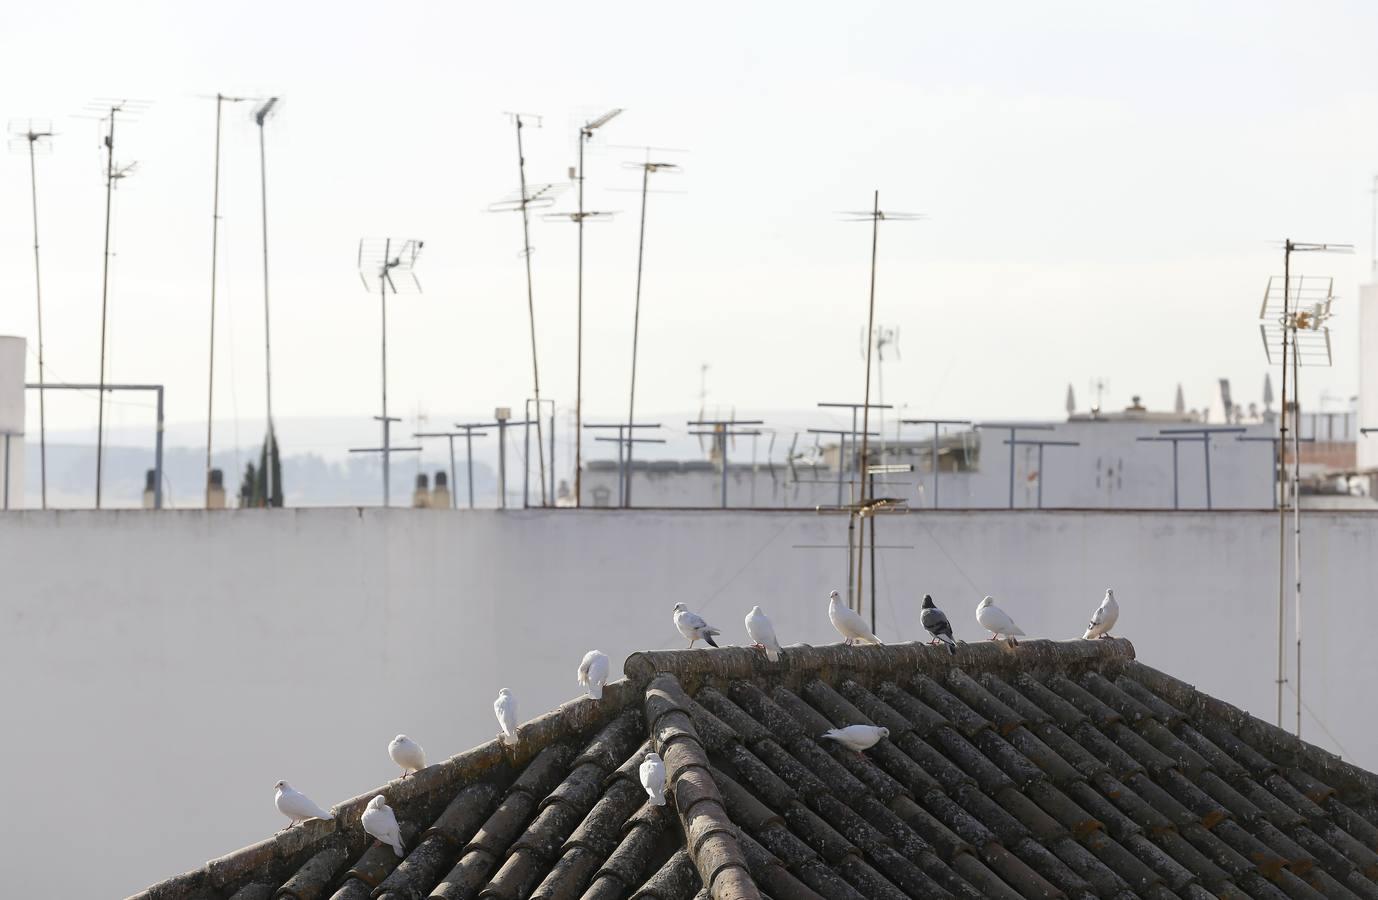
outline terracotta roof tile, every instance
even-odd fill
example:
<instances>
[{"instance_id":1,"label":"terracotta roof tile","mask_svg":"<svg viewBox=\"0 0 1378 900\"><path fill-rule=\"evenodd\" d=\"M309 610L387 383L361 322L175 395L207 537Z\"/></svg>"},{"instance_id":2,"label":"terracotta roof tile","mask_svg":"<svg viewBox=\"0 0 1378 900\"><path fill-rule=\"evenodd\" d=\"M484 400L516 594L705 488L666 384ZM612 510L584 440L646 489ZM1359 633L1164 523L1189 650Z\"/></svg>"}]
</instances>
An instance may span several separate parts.
<instances>
[{"instance_id":1,"label":"terracotta roof tile","mask_svg":"<svg viewBox=\"0 0 1378 900\"><path fill-rule=\"evenodd\" d=\"M787 647L776 665L745 648L633 654L601 702L581 698L522 726L515 748L494 741L335 806L336 820L299 826L148 889L139 900L340 900L436 898L440 900L690 900L795 900L934 897L983 898L1378 898L1378 778L1135 660L1127 641L965 645L956 656L922 645ZM358 818L366 801L382 792L397 812L408 850L405 860L363 835ZM828 728L860 723L883 725L891 734L862 755L820 738ZM638 764L653 746L666 760L669 805L652 807L639 783Z\"/></svg>"}]
</instances>

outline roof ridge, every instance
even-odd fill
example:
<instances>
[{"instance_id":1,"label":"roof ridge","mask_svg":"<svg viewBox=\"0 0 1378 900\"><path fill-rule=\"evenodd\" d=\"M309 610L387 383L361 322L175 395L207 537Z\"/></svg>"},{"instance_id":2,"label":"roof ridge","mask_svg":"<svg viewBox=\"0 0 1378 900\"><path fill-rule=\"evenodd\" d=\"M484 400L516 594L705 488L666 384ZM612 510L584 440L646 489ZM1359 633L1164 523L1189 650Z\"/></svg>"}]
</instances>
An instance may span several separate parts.
<instances>
[{"instance_id":1,"label":"roof ridge","mask_svg":"<svg viewBox=\"0 0 1378 900\"><path fill-rule=\"evenodd\" d=\"M955 667L971 672L994 672L1004 674L1079 671L1132 661L1136 656L1132 643L1125 638L1077 639L1058 641L1044 639L1021 641L1015 647L998 642L960 644L957 655L919 641L872 646L794 644L783 648L778 662L771 663L757 650L745 647L727 647L711 649L638 651L628 656L622 666L628 680L644 687L658 674L669 674L692 685L707 679L748 679L766 676L789 681L791 676L812 676L827 669L882 674L900 670L940 677Z\"/></svg>"}]
</instances>

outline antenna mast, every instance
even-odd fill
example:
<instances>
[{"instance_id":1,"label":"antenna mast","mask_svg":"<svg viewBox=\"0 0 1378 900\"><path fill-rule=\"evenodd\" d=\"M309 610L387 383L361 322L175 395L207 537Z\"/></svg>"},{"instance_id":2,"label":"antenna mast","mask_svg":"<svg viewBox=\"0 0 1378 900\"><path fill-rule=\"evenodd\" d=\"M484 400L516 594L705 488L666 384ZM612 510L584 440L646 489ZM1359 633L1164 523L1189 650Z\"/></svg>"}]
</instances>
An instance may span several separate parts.
<instances>
[{"instance_id":1,"label":"antenna mast","mask_svg":"<svg viewBox=\"0 0 1378 900\"><path fill-rule=\"evenodd\" d=\"M214 162L211 271L209 329L207 431L205 495L207 508L210 508L212 487L211 483L213 440L214 363L215 349L215 328L218 245L220 162L222 111L224 102L240 102L248 98L230 97L217 92L216 97L216 116Z\"/></svg>"},{"instance_id":2,"label":"antenna mast","mask_svg":"<svg viewBox=\"0 0 1378 900\"><path fill-rule=\"evenodd\" d=\"M266 202L266 160L265 123L280 99L276 97L271 97L260 105L254 112L253 117L259 129L261 184L262 237L263 245L263 284L265 323L265 376L267 429L265 459L267 470L264 474L264 505L268 508L278 505L277 500L281 491L281 484L273 481L274 461L278 455L272 406L270 322L268 235L268 218Z\"/></svg>"},{"instance_id":3,"label":"antenna mast","mask_svg":"<svg viewBox=\"0 0 1378 900\"><path fill-rule=\"evenodd\" d=\"M32 119L22 124L10 123L11 147L26 146L30 164L36 304L37 310L37 341L38 387L40 411L40 448L41 502L43 510L47 508L46 487L46 424L43 326L40 269L38 213L35 158L38 147L50 148L52 135L51 123Z\"/></svg>"},{"instance_id":4,"label":"antenna mast","mask_svg":"<svg viewBox=\"0 0 1378 900\"><path fill-rule=\"evenodd\" d=\"M98 101L106 112L103 118L109 128L102 141L107 154L106 169L106 198L102 282L99 379L98 386L98 411L95 507L100 510L102 497L104 395L106 391L105 368L109 276L111 214L114 185L116 181L128 176L138 163L117 168L113 157L116 121L120 113L132 117L147 105L136 101L116 100L112 101Z\"/></svg>"},{"instance_id":5,"label":"antenna mast","mask_svg":"<svg viewBox=\"0 0 1378 900\"><path fill-rule=\"evenodd\" d=\"M681 167L674 163L650 161L651 149L665 149L646 147L646 161L639 163L627 163L625 167L640 169L642 173L641 200L632 346L628 423L635 423L634 409L639 328L639 315L642 286L644 254L644 244L649 176L653 173L682 171ZM633 444L629 442L627 446L624 497L627 506L631 507L632 461Z\"/></svg>"}]
</instances>

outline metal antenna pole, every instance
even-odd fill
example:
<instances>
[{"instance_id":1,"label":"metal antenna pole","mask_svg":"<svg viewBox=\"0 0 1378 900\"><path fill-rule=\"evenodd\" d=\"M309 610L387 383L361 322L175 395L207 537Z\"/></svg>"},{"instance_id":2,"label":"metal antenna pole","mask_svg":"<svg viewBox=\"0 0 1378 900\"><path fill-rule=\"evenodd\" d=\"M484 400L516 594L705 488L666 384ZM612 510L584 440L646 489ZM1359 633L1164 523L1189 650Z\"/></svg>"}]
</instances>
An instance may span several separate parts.
<instances>
[{"instance_id":1,"label":"metal antenna pole","mask_svg":"<svg viewBox=\"0 0 1378 900\"><path fill-rule=\"evenodd\" d=\"M873 343L869 338L874 328L874 311L877 249L878 243L878 228L881 215L879 207L878 189L874 192L873 205L873 236L867 330L868 339L867 344L866 372L862 424L862 440L859 466L862 473L866 472L868 455L869 410L870 406L869 401L871 382L871 366ZM861 603L863 579L863 567L858 564L856 594L858 605ZM862 475L861 482L861 505L865 507L868 497L867 479ZM865 522L863 518L861 540L865 541Z\"/></svg>"},{"instance_id":2,"label":"metal antenna pole","mask_svg":"<svg viewBox=\"0 0 1378 900\"><path fill-rule=\"evenodd\" d=\"M386 310L387 268L379 279L381 312L381 390L383 433L382 451L383 473L383 507L390 507L390 424L387 405L387 319ZM384 252L385 260L390 260L391 239L386 239Z\"/></svg>"},{"instance_id":3,"label":"metal antenna pole","mask_svg":"<svg viewBox=\"0 0 1378 900\"><path fill-rule=\"evenodd\" d=\"M100 509L102 492L103 422L105 383L105 358L108 293L108 282L111 209L114 178L113 152L116 118L119 107L111 105L108 134L105 140L107 152L107 180L101 314L99 383L98 392L98 416L95 503L96 509Z\"/></svg>"},{"instance_id":4,"label":"metal antenna pole","mask_svg":"<svg viewBox=\"0 0 1378 900\"><path fill-rule=\"evenodd\" d=\"M224 101L239 102L248 98L227 96L216 93L216 117L213 186L212 243L210 289L207 424L205 493L207 509L210 505L213 440L213 414L216 306L218 246L220 163L222 120L222 109Z\"/></svg>"},{"instance_id":5,"label":"metal antenna pole","mask_svg":"<svg viewBox=\"0 0 1378 900\"><path fill-rule=\"evenodd\" d=\"M1282 728L1283 704L1283 687L1285 683L1285 654L1284 647L1285 607L1285 527L1286 515L1284 498L1287 488L1286 477L1287 427L1288 351L1289 347L1288 330L1284 325L1282 333L1282 357L1281 406L1279 422L1280 471L1280 501L1278 507L1279 541L1278 572L1278 655L1276 691L1277 715L1277 727ZM1283 307L1282 315L1284 324L1290 314L1290 259L1292 243L1288 238L1284 243Z\"/></svg>"},{"instance_id":6,"label":"metal antenna pole","mask_svg":"<svg viewBox=\"0 0 1378 900\"><path fill-rule=\"evenodd\" d=\"M531 264L531 250L529 234L529 200L527 193L522 135L523 122L520 113L514 116L518 151L525 264L531 337L533 380L533 391L539 411L540 391L535 319L534 314L534 293ZM546 505L545 464L541 425L538 414L536 424L542 507Z\"/></svg>"},{"instance_id":7,"label":"metal antenna pole","mask_svg":"<svg viewBox=\"0 0 1378 900\"><path fill-rule=\"evenodd\" d=\"M634 407L637 355L639 331L639 312L643 271L645 226L648 182L652 166L648 164L643 167L643 182L642 187L634 313L633 341L632 350L628 422L634 422ZM632 445L627 445L627 455L625 498L628 507L631 503L631 475Z\"/></svg>"},{"instance_id":8,"label":"metal antenna pole","mask_svg":"<svg viewBox=\"0 0 1378 900\"><path fill-rule=\"evenodd\" d=\"M1297 696L1296 719L1296 735L1300 739L1302 731L1302 597L1300 495L1300 440L1301 420L1298 360L1298 353L1294 352L1292 357L1294 394L1297 413L1293 426L1294 474L1293 478L1294 564L1295 589L1294 602L1296 647L1296 690Z\"/></svg>"},{"instance_id":9,"label":"metal antenna pole","mask_svg":"<svg viewBox=\"0 0 1378 900\"><path fill-rule=\"evenodd\" d=\"M51 136L51 131L43 132L36 131L31 125L25 134L28 144L30 167L34 244L35 284L37 310L38 372L39 377L40 435L41 502L43 510L47 508L46 487L46 429L44 357L43 322L41 292L38 215L36 183L35 146L38 140Z\"/></svg>"},{"instance_id":10,"label":"metal antenna pole","mask_svg":"<svg viewBox=\"0 0 1378 900\"><path fill-rule=\"evenodd\" d=\"M266 201L266 148L264 123L277 101L275 97L265 102L255 113L255 119L259 129L261 184L261 200L265 329L265 376L267 431L267 452L265 456L268 471L264 474L265 486L265 507L272 508L280 486L273 481L273 459L276 455L275 429L272 408L269 279L269 266L268 217Z\"/></svg>"},{"instance_id":11,"label":"metal antenna pole","mask_svg":"<svg viewBox=\"0 0 1378 900\"><path fill-rule=\"evenodd\" d=\"M587 126L581 130L578 145L578 214L577 218L578 234L576 324L576 351L575 462L574 484L575 508L582 506L582 421L582 315L584 228L584 151L586 141L592 137Z\"/></svg>"}]
</instances>

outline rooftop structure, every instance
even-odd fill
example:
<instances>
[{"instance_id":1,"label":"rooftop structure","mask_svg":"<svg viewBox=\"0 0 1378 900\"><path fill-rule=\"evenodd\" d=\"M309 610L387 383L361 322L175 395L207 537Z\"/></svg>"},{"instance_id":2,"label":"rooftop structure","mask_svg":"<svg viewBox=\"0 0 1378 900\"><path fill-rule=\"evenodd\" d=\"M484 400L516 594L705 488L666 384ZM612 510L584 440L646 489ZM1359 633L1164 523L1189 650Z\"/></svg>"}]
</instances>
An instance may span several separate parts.
<instances>
[{"instance_id":1,"label":"rooftop structure","mask_svg":"<svg viewBox=\"0 0 1378 900\"><path fill-rule=\"evenodd\" d=\"M623 665L628 677L607 687L602 701L581 698L523 725L511 748L495 740L333 807L334 821L314 820L147 889L138 900L312 898L670 898L1141 897L1378 897L1378 778L1136 660L1128 640L965 644L955 656L923 645L788 647L774 665L749 648L635 653ZM362 834L359 814L379 792L396 808L408 854L403 860ZM889 736L862 755L818 740L826 728L858 723L886 726ZM668 805L648 805L636 769L651 748L665 757Z\"/></svg>"}]
</instances>

